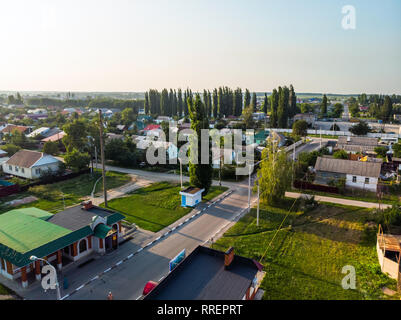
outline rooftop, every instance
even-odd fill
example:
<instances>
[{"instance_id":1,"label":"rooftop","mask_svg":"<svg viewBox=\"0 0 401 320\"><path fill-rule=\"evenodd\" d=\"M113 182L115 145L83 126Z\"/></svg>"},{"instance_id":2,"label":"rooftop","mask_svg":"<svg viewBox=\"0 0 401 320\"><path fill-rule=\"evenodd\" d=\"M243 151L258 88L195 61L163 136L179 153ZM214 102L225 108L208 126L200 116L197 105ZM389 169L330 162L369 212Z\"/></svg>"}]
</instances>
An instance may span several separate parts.
<instances>
[{"instance_id":1,"label":"rooftop","mask_svg":"<svg viewBox=\"0 0 401 320\"><path fill-rule=\"evenodd\" d=\"M10 158L6 163L10 165L13 165L25 168L29 168L33 166L39 159L41 159L44 154L41 152L34 151L28 150L20 150L17 152L12 156Z\"/></svg>"},{"instance_id":2,"label":"rooftop","mask_svg":"<svg viewBox=\"0 0 401 320\"><path fill-rule=\"evenodd\" d=\"M27 208L23 209L15 209L0 215L0 243L20 253L25 253L66 235L70 233L71 231L65 228L46 222L46 218L48 218L50 214L45 211L35 208Z\"/></svg>"},{"instance_id":3,"label":"rooftop","mask_svg":"<svg viewBox=\"0 0 401 320\"><path fill-rule=\"evenodd\" d=\"M111 211L100 207L94 206L88 209L84 209L82 206L78 205L78 206L71 207L64 210L51 216L48 222L68 229L74 231L78 230L86 226L89 226L92 222L92 218L96 216L107 218L107 223L112 224L125 218L124 216L116 212Z\"/></svg>"},{"instance_id":4,"label":"rooftop","mask_svg":"<svg viewBox=\"0 0 401 320\"><path fill-rule=\"evenodd\" d=\"M253 260L236 255L230 265L229 270L224 267L225 253L207 247L199 246L186 258L143 299L148 300L240 300L244 297L247 290L257 273L261 270L261 266Z\"/></svg>"},{"instance_id":5,"label":"rooftop","mask_svg":"<svg viewBox=\"0 0 401 320\"><path fill-rule=\"evenodd\" d=\"M318 157L315 166L315 170L321 171L332 172L362 176L378 178L380 175L381 167L381 163L377 162L367 162L338 159L322 157Z\"/></svg>"}]
</instances>

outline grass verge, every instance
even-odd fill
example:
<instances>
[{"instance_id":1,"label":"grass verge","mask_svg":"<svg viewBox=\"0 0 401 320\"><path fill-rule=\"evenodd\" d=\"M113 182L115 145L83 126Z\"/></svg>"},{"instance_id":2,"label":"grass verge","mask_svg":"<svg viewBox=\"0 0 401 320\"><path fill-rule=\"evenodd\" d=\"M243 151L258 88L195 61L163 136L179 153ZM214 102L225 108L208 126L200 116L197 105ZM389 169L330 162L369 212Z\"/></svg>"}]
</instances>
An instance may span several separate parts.
<instances>
[{"instance_id":1,"label":"grass verge","mask_svg":"<svg viewBox=\"0 0 401 320\"><path fill-rule=\"evenodd\" d=\"M317 209L309 212L298 210L290 213L286 221L269 248L267 247L289 208L288 204L280 208L262 205L260 213L260 225L256 227L256 210L252 210L231 228L212 247L224 251L233 245L237 254L252 258L259 261L264 254L262 262L266 274L261 287L265 290L264 299L291 299L301 300L310 299L314 300L339 299L351 300L399 298L398 294L392 297L385 296L380 289L385 286L396 291L396 282L385 275L381 272L376 252L376 229L369 227L367 222L371 219L372 212L367 209L352 207L333 206L320 204ZM342 268L348 265L354 266L356 273L356 289L343 289L341 283L345 276L342 272Z\"/></svg>"},{"instance_id":2,"label":"grass verge","mask_svg":"<svg viewBox=\"0 0 401 320\"><path fill-rule=\"evenodd\" d=\"M159 231L189 213L193 209L181 207L181 198L179 193L181 185L167 182L158 182L144 188L138 189L126 196L114 199L108 201L108 207L121 213L126 216L126 220L136 224L141 228L154 232ZM207 201L212 199L228 189L225 187L212 186L209 192L203 199Z\"/></svg>"}]
</instances>

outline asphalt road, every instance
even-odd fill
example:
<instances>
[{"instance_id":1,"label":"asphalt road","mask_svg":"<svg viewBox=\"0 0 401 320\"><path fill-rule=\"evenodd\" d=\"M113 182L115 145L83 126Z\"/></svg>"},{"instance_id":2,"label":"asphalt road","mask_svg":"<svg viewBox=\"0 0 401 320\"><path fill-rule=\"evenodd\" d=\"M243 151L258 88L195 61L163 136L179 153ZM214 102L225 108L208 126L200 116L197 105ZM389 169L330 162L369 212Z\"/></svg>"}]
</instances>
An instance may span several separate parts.
<instances>
[{"instance_id":1,"label":"asphalt road","mask_svg":"<svg viewBox=\"0 0 401 320\"><path fill-rule=\"evenodd\" d=\"M242 211L247 207L247 189L245 184L237 184L233 190L234 192L222 201L213 205L188 223L172 232L167 236L158 241L153 245L148 247L110 271L105 274L99 279L91 283L72 295L69 299L105 299L109 291L111 291L115 299L136 299L141 296L142 291L148 280L158 281L168 273L169 269L169 261L182 250L186 249L188 253L215 235L221 228L233 223L233 219ZM112 260L117 261L129 254L129 250L138 250L129 243L125 250L126 243L119 250L115 252L116 257Z\"/></svg>"}]
</instances>

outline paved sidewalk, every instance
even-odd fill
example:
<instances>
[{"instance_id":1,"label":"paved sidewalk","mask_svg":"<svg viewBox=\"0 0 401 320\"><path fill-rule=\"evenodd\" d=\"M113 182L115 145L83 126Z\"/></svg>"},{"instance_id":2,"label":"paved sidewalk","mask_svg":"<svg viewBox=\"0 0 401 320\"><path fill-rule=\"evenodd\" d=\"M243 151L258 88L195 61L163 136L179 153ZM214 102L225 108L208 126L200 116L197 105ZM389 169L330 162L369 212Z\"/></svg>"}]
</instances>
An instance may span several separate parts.
<instances>
[{"instance_id":1,"label":"paved sidewalk","mask_svg":"<svg viewBox=\"0 0 401 320\"><path fill-rule=\"evenodd\" d=\"M120 187L113 189L107 191L107 199L110 200L116 198L122 197L128 193L140 188L146 187L150 185L155 182L150 180L141 178L137 176L130 174L131 178L132 178L131 182L128 183ZM103 191L100 196L96 196L92 198L91 199L93 204L98 206L102 203L104 202ZM102 183L100 180L98 183Z\"/></svg>"},{"instance_id":2,"label":"paved sidewalk","mask_svg":"<svg viewBox=\"0 0 401 320\"><path fill-rule=\"evenodd\" d=\"M326 202L330 203L337 204L352 206L368 208L378 208L385 209L393 207L391 206L393 205L386 204L382 204L371 202L360 201L341 198L340 198L315 195L315 200L321 202ZM287 192L286 191L285 196L291 198L298 198L302 196L313 196L309 194L305 194L294 192Z\"/></svg>"}]
</instances>

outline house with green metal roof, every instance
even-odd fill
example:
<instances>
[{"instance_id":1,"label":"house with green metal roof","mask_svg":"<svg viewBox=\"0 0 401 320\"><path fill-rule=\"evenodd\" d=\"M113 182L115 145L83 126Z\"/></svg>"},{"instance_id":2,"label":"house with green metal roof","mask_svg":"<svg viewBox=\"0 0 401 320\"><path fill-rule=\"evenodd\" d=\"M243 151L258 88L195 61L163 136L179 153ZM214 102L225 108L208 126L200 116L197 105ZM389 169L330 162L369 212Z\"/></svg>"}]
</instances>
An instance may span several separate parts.
<instances>
[{"instance_id":1,"label":"house with green metal roof","mask_svg":"<svg viewBox=\"0 0 401 320\"><path fill-rule=\"evenodd\" d=\"M32 208L14 209L0 215L0 274L11 280L21 279L23 288L28 285L28 278L31 273L37 280L41 280L41 270L43 262L29 260L32 255L56 265L59 270L63 269L63 265L75 262L90 254L103 254L107 251L117 249L119 243L123 238L123 234L121 222L125 217L119 213L92 205L91 200L78 206L71 207L54 215L38 208Z\"/></svg>"}]
</instances>

